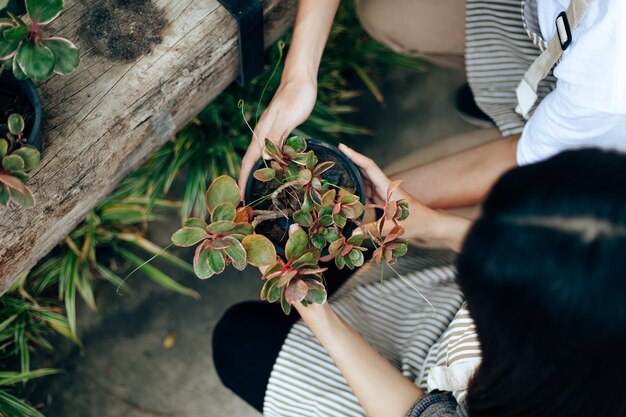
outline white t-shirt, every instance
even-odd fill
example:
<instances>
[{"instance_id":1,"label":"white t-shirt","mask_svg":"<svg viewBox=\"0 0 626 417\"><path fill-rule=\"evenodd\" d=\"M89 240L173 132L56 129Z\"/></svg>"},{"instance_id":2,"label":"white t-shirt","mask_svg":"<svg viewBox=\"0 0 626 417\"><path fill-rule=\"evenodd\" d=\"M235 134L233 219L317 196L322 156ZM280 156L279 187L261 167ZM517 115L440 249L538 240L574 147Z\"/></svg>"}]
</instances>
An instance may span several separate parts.
<instances>
[{"instance_id":1,"label":"white t-shirt","mask_svg":"<svg viewBox=\"0 0 626 417\"><path fill-rule=\"evenodd\" d=\"M577 28L572 35L572 43L564 53L562 60L555 68L554 74L558 80L556 89L544 98L524 127L517 150L517 161L520 166L548 158L564 150L595 146L600 148L626 151L626 27L626 0L594 0ZM536 0L539 23L543 38L550 41L556 32L554 21L560 12L567 9L570 0Z\"/></svg>"}]
</instances>

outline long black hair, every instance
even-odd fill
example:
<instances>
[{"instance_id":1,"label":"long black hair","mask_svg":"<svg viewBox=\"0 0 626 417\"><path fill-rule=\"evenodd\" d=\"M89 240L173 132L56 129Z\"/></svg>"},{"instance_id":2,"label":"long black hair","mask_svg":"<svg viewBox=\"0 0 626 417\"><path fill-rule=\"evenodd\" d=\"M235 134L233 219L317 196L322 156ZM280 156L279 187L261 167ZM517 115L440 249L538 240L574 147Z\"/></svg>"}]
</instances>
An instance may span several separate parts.
<instances>
[{"instance_id":1,"label":"long black hair","mask_svg":"<svg viewBox=\"0 0 626 417\"><path fill-rule=\"evenodd\" d=\"M498 181L483 206L483 214L469 232L458 260L458 278L476 324L484 360L469 386L467 405L470 417L626 417L626 155L590 149L566 152L540 163L512 170Z\"/></svg>"}]
</instances>

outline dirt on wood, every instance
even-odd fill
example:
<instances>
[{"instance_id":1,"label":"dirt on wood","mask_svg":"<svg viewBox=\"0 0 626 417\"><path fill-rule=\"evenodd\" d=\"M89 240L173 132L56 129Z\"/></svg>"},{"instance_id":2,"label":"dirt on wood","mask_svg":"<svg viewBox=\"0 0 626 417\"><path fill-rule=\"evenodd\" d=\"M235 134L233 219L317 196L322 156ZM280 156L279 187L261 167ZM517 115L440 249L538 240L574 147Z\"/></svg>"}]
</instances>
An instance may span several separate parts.
<instances>
[{"instance_id":1,"label":"dirt on wood","mask_svg":"<svg viewBox=\"0 0 626 417\"><path fill-rule=\"evenodd\" d=\"M164 12L156 7L151 0L106 0L84 15L81 25L80 32L90 47L97 53L111 60L124 62L133 61L143 55L150 53L156 45L160 44L162 40L162 34L168 23Z\"/></svg>"}]
</instances>

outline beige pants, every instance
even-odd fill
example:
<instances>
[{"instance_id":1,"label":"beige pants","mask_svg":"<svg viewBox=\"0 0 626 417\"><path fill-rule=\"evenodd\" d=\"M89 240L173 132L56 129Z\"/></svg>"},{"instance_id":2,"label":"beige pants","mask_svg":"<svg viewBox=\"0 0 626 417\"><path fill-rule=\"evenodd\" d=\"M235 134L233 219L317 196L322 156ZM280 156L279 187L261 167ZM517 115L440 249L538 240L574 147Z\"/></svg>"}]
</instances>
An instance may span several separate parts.
<instances>
[{"instance_id":1,"label":"beige pants","mask_svg":"<svg viewBox=\"0 0 626 417\"><path fill-rule=\"evenodd\" d=\"M363 27L372 37L399 53L423 58L436 65L457 69L464 71L465 33L465 0L356 0L357 13ZM385 173L394 178L402 178L412 175L412 169L449 155L483 144L501 137L499 130L495 128L476 130L447 138L417 150L385 167ZM475 217L477 212L474 207L467 210L458 210L457 214L470 218Z\"/></svg>"},{"instance_id":2,"label":"beige pants","mask_svg":"<svg viewBox=\"0 0 626 417\"><path fill-rule=\"evenodd\" d=\"M371 36L400 54L422 57L438 65L464 70L465 26L465 0L356 0L357 12L362 25Z\"/></svg>"}]
</instances>

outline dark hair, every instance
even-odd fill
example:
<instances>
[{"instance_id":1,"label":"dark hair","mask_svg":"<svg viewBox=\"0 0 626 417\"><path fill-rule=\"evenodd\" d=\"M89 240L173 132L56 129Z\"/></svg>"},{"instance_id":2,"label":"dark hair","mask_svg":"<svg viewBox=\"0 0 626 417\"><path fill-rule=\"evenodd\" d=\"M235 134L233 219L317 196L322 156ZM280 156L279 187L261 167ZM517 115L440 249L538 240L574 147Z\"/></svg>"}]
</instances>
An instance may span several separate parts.
<instances>
[{"instance_id":1,"label":"dark hair","mask_svg":"<svg viewBox=\"0 0 626 417\"><path fill-rule=\"evenodd\" d=\"M471 417L626 417L626 155L590 149L566 152L540 163L515 169L504 175L493 188L483 207L483 214L470 230L458 260L458 278L476 325L483 352L482 363L470 384L467 397L467 407Z\"/></svg>"}]
</instances>

